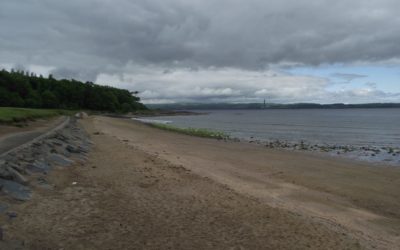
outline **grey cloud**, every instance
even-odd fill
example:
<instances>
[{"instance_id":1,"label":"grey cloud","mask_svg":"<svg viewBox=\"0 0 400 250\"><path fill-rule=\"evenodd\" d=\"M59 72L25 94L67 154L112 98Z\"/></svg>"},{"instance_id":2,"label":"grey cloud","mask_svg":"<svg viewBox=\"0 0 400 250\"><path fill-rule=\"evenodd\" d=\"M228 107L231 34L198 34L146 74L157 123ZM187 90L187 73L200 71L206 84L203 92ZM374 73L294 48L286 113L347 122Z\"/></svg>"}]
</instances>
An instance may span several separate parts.
<instances>
[{"instance_id":1,"label":"grey cloud","mask_svg":"<svg viewBox=\"0 0 400 250\"><path fill-rule=\"evenodd\" d=\"M75 72L90 65L93 71L116 70L129 62L164 65L168 67L232 67L255 70L275 64L291 64L314 65L329 63L373 62L400 58L400 19L397 11L400 7L400 2L395 0L349 1L308 1L276 0L272 1L250 0L245 2L230 0L213 1L149 0L117 0L113 1L99 0L42 1L32 0L17 1L11 0L3 0L0 9L0 25L2 32L0 36L0 55L3 60L14 63L49 65Z\"/></svg>"},{"instance_id":2,"label":"grey cloud","mask_svg":"<svg viewBox=\"0 0 400 250\"><path fill-rule=\"evenodd\" d=\"M95 82L96 78L97 80L98 71L92 71L83 69L79 70L74 70L70 68L57 68L53 70L51 70L50 74L52 74L55 78L60 79L85 79L85 81Z\"/></svg>"},{"instance_id":3,"label":"grey cloud","mask_svg":"<svg viewBox=\"0 0 400 250\"><path fill-rule=\"evenodd\" d=\"M400 65L400 20L400 0L340 0L336 1L322 0L250 0L246 1L230 0L134 0L68 0L1 0L0 7L0 65L23 65L29 69L39 69L43 72L49 72L59 78L75 78L85 81L93 81L141 91L145 101L226 101L256 101L266 97L278 102L315 101L326 102L332 101L393 100L399 100L399 95L382 92L372 85L359 89L340 91L327 90L331 82L322 78L291 75L281 71L288 67L338 64L381 64L388 62ZM350 82L363 75L337 73L334 77Z\"/></svg>"}]
</instances>

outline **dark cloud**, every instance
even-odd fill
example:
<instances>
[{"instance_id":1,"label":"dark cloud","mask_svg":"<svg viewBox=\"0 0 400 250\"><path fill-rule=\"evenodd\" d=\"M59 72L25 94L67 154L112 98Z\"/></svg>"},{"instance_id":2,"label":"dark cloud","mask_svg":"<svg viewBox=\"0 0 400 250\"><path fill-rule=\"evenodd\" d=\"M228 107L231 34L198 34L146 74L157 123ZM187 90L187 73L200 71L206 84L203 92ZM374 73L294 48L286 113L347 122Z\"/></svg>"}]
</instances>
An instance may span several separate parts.
<instances>
[{"instance_id":1,"label":"dark cloud","mask_svg":"<svg viewBox=\"0 0 400 250\"><path fill-rule=\"evenodd\" d=\"M77 70L65 68L57 68L55 69L50 71L50 75L51 73L55 78L60 79L85 79L85 81L87 81L94 82L97 78L97 76L100 72L93 70L92 71L84 69Z\"/></svg>"},{"instance_id":2,"label":"dark cloud","mask_svg":"<svg viewBox=\"0 0 400 250\"><path fill-rule=\"evenodd\" d=\"M400 58L400 20L398 13L400 2L395 0L349 1L306 1L278 0L274 1L252 0L246 1L226 0L216 1L146 0L131 1L127 0L74 0L66 1L44 0L3 0L0 9L0 26L2 31L0 37L2 59L12 61L16 58L25 57L25 63L48 64L57 67L68 68L74 71L91 66L95 68L110 68L110 64L116 68L131 61L144 64L161 64L169 66L234 67L249 69L263 68L271 64L293 63L310 65L326 63L342 63L358 61L371 62Z\"/></svg>"},{"instance_id":3,"label":"dark cloud","mask_svg":"<svg viewBox=\"0 0 400 250\"><path fill-rule=\"evenodd\" d=\"M118 85L148 93L148 100L171 100L175 98L185 100L227 99L238 100L261 98L263 93L269 93L278 99L296 101L300 95L306 100L314 100L316 95L326 97L324 90L327 84L325 80L286 75L282 78L292 83L282 83L279 69L294 66L307 66L335 64L400 62L400 19L398 14L400 0L340 0L336 1L320 0L250 0L246 1L232 0L213 1L209 0L84 0L2 0L0 4L0 65L24 65L28 68L39 68L60 78L76 78L86 81L106 81L111 78ZM217 83L211 75L196 86L196 71L212 73L219 79ZM361 90L353 95L360 96L374 94L382 98L396 98L380 92L365 92ZM334 76L349 82L362 75L339 73ZM157 82L150 82L151 76L160 71L166 77ZM259 75L249 80L246 76L255 72L268 72L273 75ZM225 78L224 72L240 72L241 76ZM348 99L354 98L350 92L345 92ZM183 76L178 76L173 72L185 72ZM141 72L144 66L149 68L145 73ZM259 84L255 86L250 80ZM156 68L157 72L149 71ZM314 96L307 95L310 91Z\"/></svg>"}]
</instances>

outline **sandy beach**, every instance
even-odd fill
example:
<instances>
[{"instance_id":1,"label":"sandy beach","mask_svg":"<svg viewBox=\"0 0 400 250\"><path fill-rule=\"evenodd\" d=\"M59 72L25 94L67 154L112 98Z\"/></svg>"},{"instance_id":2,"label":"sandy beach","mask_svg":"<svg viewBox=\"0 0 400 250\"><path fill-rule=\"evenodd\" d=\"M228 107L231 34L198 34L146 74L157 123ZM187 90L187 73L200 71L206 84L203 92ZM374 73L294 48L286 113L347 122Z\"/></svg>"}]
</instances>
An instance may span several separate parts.
<instances>
[{"instance_id":1,"label":"sandy beach","mask_svg":"<svg viewBox=\"0 0 400 250\"><path fill-rule=\"evenodd\" d=\"M32 201L12 204L17 217L6 223L7 218L3 217L0 222L6 224L4 237L17 249L343 249L399 249L400 241L400 170L392 167L375 165L306 153L275 150L252 144L193 137L156 129L132 120L95 116L79 121L89 134L94 145L87 162L78 164L66 169L53 170L48 177L54 188L50 189L35 189Z\"/></svg>"}]
</instances>

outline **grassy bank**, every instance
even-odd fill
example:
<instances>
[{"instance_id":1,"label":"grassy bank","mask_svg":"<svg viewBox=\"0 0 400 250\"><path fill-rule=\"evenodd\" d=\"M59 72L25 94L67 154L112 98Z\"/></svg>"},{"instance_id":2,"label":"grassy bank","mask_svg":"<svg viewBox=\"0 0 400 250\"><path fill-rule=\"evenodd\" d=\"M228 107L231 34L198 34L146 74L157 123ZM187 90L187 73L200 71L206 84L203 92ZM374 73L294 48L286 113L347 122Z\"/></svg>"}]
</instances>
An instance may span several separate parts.
<instances>
[{"instance_id":1,"label":"grassy bank","mask_svg":"<svg viewBox=\"0 0 400 250\"><path fill-rule=\"evenodd\" d=\"M189 135L201 137L219 139L229 139L229 135L223 132L218 131L214 131L206 129L190 128L180 128L165 124L153 123L154 124L149 124L153 127L155 127L161 129L170 131L184 134Z\"/></svg>"},{"instance_id":2,"label":"grassy bank","mask_svg":"<svg viewBox=\"0 0 400 250\"><path fill-rule=\"evenodd\" d=\"M32 109L18 108L0 107L0 123L8 124L28 121L37 119L42 118L46 118L61 115L71 114L71 111L58 110L46 109Z\"/></svg>"}]
</instances>

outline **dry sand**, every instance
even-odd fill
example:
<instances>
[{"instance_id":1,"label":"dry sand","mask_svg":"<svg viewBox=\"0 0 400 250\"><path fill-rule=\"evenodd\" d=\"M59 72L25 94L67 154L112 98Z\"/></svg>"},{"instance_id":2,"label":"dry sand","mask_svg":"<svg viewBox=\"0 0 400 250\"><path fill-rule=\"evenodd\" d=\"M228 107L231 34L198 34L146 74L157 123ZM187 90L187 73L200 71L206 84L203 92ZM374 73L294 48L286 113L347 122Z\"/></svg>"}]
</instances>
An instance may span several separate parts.
<instances>
[{"instance_id":1,"label":"dry sand","mask_svg":"<svg viewBox=\"0 0 400 250\"><path fill-rule=\"evenodd\" d=\"M48 180L56 185L53 189L37 189L33 201L12 205L18 216L4 227L5 239L29 249L357 249L362 248L399 249L400 215L400 171L394 168L374 166L333 158L329 158L303 153L272 150L249 144L219 141L182 135L156 129L128 120L100 117L95 117L81 121L91 135L95 146L87 163L67 169L54 171Z\"/></svg>"}]
</instances>

